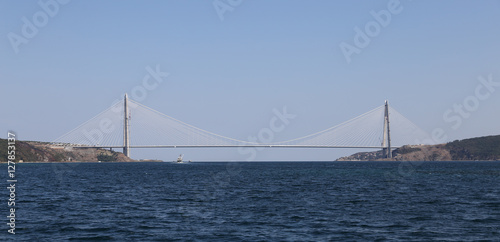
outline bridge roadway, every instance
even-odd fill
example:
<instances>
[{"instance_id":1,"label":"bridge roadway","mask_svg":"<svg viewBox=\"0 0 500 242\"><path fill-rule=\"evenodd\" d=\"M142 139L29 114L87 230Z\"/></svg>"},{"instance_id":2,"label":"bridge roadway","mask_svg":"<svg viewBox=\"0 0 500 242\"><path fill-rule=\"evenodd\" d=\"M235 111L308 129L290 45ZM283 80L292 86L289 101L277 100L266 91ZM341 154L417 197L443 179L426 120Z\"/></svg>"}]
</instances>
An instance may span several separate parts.
<instances>
[{"instance_id":1,"label":"bridge roadway","mask_svg":"<svg viewBox=\"0 0 500 242\"><path fill-rule=\"evenodd\" d=\"M272 145L260 144L258 145L146 145L134 146L132 145L128 148L227 148L250 147L275 148L347 148L370 149L383 149L388 147L378 146L332 146L310 145ZM61 145L61 146L77 148L125 148L122 146L81 146ZM393 148L400 148L398 147L390 147Z\"/></svg>"}]
</instances>

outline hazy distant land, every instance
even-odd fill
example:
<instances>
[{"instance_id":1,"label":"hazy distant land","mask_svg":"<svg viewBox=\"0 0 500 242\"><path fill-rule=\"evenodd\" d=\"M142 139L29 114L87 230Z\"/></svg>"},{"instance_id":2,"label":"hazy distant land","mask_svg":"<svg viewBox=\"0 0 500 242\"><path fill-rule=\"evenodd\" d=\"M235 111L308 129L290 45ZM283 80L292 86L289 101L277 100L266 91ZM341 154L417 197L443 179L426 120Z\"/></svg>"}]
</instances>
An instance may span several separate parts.
<instances>
[{"instance_id":1,"label":"hazy distant land","mask_svg":"<svg viewBox=\"0 0 500 242\"><path fill-rule=\"evenodd\" d=\"M407 145L393 150L393 158L384 158L382 150L370 152L361 152L348 156L339 158L335 161L454 161L477 160L500 160L500 135L490 136L458 140L444 144L432 145ZM123 153L106 149L92 148L74 148L59 146L55 146L48 142L26 141L16 141L16 161L22 160L24 162L96 162L100 161L105 162L132 162L136 160L126 157ZM7 162L7 139L0 139L0 162Z\"/></svg>"},{"instance_id":2,"label":"hazy distant land","mask_svg":"<svg viewBox=\"0 0 500 242\"><path fill-rule=\"evenodd\" d=\"M339 158L337 161L380 161L384 160L389 161L451 161L484 160L500 160L500 135L489 136L458 140L444 144L430 145L407 145L393 150L393 158L384 158L382 151L364 152L357 153L349 156Z\"/></svg>"}]
</instances>

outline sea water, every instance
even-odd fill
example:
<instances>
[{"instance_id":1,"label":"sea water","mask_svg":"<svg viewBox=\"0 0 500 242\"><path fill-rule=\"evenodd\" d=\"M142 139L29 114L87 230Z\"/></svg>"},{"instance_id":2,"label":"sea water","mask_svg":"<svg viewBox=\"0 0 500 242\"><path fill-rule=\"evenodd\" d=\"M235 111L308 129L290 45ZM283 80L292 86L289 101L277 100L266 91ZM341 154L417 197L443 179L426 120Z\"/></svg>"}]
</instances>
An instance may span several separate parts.
<instances>
[{"instance_id":1,"label":"sea water","mask_svg":"<svg viewBox=\"0 0 500 242\"><path fill-rule=\"evenodd\" d=\"M163 163L88 163L18 164L16 168L16 235L8 234L8 189L3 189L3 230L0 234L0 241L114 240L119 241L136 240L141 241L160 240L243 241L319 241L428 240L500 240L500 162L315 162L193 163L185 164ZM7 166L3 163L2 167L7 175Z\"/></svg>"}]
</instances>

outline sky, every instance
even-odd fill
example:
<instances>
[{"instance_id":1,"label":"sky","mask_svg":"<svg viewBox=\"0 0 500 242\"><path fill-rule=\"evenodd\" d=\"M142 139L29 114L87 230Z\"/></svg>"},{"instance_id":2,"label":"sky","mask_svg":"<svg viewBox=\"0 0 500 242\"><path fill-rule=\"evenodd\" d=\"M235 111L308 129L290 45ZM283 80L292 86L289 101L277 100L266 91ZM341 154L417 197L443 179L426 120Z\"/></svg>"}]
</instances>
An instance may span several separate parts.
<instances>
[{"instance_id":1,"label":"sky","mask_svg":"<svg viewBox=\"0 0 500 242\"><path fill-rule=\"evenodd\" d=\"M425 131L438 134L439 140L447 141L489 135L500 135L500 71L500 0L468 1L411 1L407 0L353 1L258 0L170 1L61 1L51 0L29 1L0 0L0 89L3 100L0 106L0 128L6 138L8 129L15 131L21 140L52 141L104 110L126 93L141 103L184 122L218 134L243 140L267 127L275 109L287 108L288 112L297 116L283 130L274 134L274 142L299 137L331 127L381 105L389 99L390 105ZM238 153L237 149L177 149L173 150L132 150L132 158L174 160L180 152L191 160L247 160L249 156ZM269 149L258 151L255 160L333 160L358 150Z\"/></svg>"}]
</instances>

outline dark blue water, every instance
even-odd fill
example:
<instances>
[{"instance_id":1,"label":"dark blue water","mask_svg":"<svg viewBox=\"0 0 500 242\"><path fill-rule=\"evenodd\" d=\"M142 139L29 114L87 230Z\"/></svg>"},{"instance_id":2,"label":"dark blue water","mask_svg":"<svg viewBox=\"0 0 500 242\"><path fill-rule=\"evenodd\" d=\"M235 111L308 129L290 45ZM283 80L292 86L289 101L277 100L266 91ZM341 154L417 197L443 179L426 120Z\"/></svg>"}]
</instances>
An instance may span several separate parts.
<instances>
[{"instance_id":1,"label":"dark blue water","mask_svg":"<svg viewBox=\"0 0 500 242\"><path fill-rule=\"evenodd\" d=\"M16 235L7 234L7 203L5 199L0 208L4 217L0 240L35 241L76 240L113 240L117 241L136 240L142 241L159 240L242 241L327 241L397 240L414 241L439 240L500 240L500 162L429 162L418 164L391 162L337 162L283 163L199 163L183 164L161 163L82 163L60 164L18 164L17 171ZM3 191L4 199L9 191Z\"/></svg>"}]
</instances>

